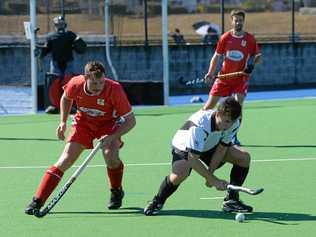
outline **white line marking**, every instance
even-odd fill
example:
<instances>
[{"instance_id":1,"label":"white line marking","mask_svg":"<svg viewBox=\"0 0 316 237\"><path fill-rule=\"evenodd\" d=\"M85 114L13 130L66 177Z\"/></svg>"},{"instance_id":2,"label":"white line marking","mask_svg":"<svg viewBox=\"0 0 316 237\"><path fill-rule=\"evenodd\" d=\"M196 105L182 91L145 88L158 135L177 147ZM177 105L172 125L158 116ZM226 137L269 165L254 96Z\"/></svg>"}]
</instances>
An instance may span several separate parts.
<instances>
[{"instance_id":1,"label":"white line marking","mask_svg":"<svg viewBox=\"0 0 316 237\"><path fill-rule=\"evenodd\" d=\"M166 163L146 163L140 164L142 163L138 164L126 164L126 166L158 166L162 165L161 166L165 165L169 165L172 163L168 162L164 162Z\"/></svg>"},{"instance_id":2,"label":"white line marking","mask_svg":"<svg viewBox=\"0 0 316 237\"><path fill-rule=\"evenodd\" d=\"M47 168L50 166L46 165L48 166L0 166L0 169L40 169ZM172 163L141 163L137 164L124 164L124 166L160 166L169 165ZM89 165L86 167L92 168L105 167L105 164L101 164L103 165ZM74 165L70 168L77 168L80 166L78 165Z\"/></svg>"},{"instance_id":3,"label":"white line marking","mask_svg":"<svg viewBox=\"0 0 316 237\"><path fill-rule=\"evenodd\" d=\"M316 160L316 158L290 158L288 159L273 159L257 160L250 161L253 162L277 162L292 161L307 161Z\"/></svg>"},{"instance_id":4,"label":"white line marking","mask_svg":"<svg viewBox=\"0 0 316 237\"><path fill-rule=\"evenodd\" d=\"M202 197L198 199L202 200L211 200L224 199L224 197Z\"/></svg>"},{"instance_id":5,"label":"white line marking","mask_svg":"<svg viewBox=\"0 0 316 237\"><path fill-rule=\"evenodd\" d=\"M316 159L316 158L290 158L288 159L273 159L257 160L253 160L252 163L269 162L279 162L298 161L315 161ZM42 169L47 168L50 166L48 165L46 166L0 166L0 169ZM166 162L163 162L159 163L139 163L123 164L126 166L162 166L169 165L172 163ZM87 167L92 168L105 167L105 165L103 164L101 165L90 165ZM79 166L80 165L75 165L71 167L74 168L78 168Z\"/></svg>"}]
</instances>

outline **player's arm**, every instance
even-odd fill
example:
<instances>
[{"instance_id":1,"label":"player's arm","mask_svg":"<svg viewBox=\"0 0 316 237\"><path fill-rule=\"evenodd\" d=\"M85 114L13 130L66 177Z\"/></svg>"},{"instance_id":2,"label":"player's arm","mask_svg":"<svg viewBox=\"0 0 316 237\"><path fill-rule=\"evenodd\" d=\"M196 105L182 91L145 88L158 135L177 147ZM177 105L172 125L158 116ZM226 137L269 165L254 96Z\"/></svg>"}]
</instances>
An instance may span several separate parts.
<instances>
[{"instance_id":1,"label":"player's arm","mask_svg":"<svg viewBox=\"0 0 316 237\"><path fill-rule=\"evenodd\" d=\"M136 120L133 112L131 110L131 112L124 116L122 116L122 122L114 134L113 133L114 138L119 138L123 135L129 132L136 124Z\"/></svg>"},{"instance_id":2,"label":"player's arm","mask_svg":"<svg viewBox=\"0 0 316 237\"><path fill-rule=\"evenodd\" d=\"M40 58L42 58L49 54L52 50L52 42L49 36L46 42L43 46L38 48L39 50L39 54Z\"/></svg>"},{"instance_id":3,"label":"player's arm","mask_svg":"<svg viewBox=\"0 0 316 237\"><path fill-rule=\"evenodd\" d=\"M73 34L74 39L73 40L72 45L73 51L74 49L76 53L81 54L85 53L86 51L87 46L85 41L79 36L72 32Z\"/></svg>"},{"instance_id":4,"label":"player's arm","mask_svg":"<svg viewBox=\"0 0 316 237\"><path fill-rule=\"evenodd\" d=\"M118 127L114 133L110 135L106 135L101 138L103 143L106 144L110 143L114 140L118 139L122 136L130 131L136 124L136 120L133 112L132 111L129 113L121 117L121 122L120 122Z\"/></svg>"},{"instance_id":5,"label":"player's arm","mask_svg":"<svg viewBox=\"0 0 316 237\"><path fill-rule=\"evenodd\" d=\"M68 117L73 103L73 100L67 97L64 92L62 98L61 96L60 107L60 123L56 131L57 135L57 136L60 140L64 140L65 138L64 134L66 130L66 126Z\"/></svg>"},{"instance_id":6,"label":"player's arm","mask_svg":"<svg viewBox=\"0 0 316 237\"><path fill-rule=\"evenodd\" d=\"M41 58L43 58L51 51L50 48L48 48L47 42L44 46L43 44L43 46L38 44L37 46L36 44L35 52L35 56Z\"/></svg>"},{"instance_id":7,"label":"player's arm","mask_svg":"<svg viewBox=\"0 0 316 237\"><path fill-rule=\"evenodd\" d=\"M254 58L254 65L256 65L260 63L261 63L262 59L262 55L263 54L259 53L255 55Z\"/></svg>"},{"instance_id":8,"label":"player's arm","mask_svg":"<svg viewBox=\"0 0 316 237\"><path fill-rule=\"evenodd\" d=\"M215 52L212 58L211 57L209 68L207 74L205 76L206 81L209 82L214 78L216 71L218 63L220 60L222 56L219 54Z\"/></svg>"},{"instance_id":9,"label":"player's arm","mask_svg":"<svg viewBox=\"0 0 316 237\"><path fill-rule=\"evenodd\" d=\"M254 55L249 58L247 62L247 64L244 70L244 73L249 74L251 74L253 71L255 67L255 66L261 62L261 55L260 53L255 55Z\"/></svg>"},{"instance_id":10,"label":"player's arm","mask_svg":"<svg viewBox=\"0 0 316 237\"><path fill-rule=\"evenodd\" d=\"M199 160L200 156L199 155L192 152L188 152L188 160L190 167L203 177L207 179L211 179L211 178L207 169L200 159Z\"/></svg>"},{"instance_id":11,"label":"player's arm","mask_svg":"<svg viewBox=\"0 0 316 237\"><path fill-rule=\"evenodd\" d=\"M216 178L215 182L214 183L208 182L210 181L206 179L206 186L210 187L214 186L218 189L218 187L215 185L219 185L224 189L219 189L220 190L225 190L228 184L228 182L227 181L218 179L214 174L215 171L223 161L224 159L224 157L227 151L227 146L223 146L222 144L219 144L216 149L212 157L211 161L209 165L208 171L210 174L211 175Z\"/></svg>"},{"instance_id":12,"label":"player's arm","mask_svg":"<svg viewBox=\"0 0 316 237\"><path fill-rule=\"evenodd\" d=\"M199 174L206 179L209 184L216 187L219 190L225 190L227 185L227 182L219 179L216 177L210 172L209 172L207 168L200 159L200 155L203 150L204 144L208 135L201 127L196 127L194 126L189 129L190 136L186 144L186 149L188 152L188 160L190 167L196 171Z\"/></svg>"},{"instance_id":13,"label":"player's arm","mask_svg":"<svg viewBox=\"0 0 316 237\"><path fill-rule=\"evenodd\" d=\"M195 126L191 126L193 127L190 127L188 133L189 133L189 137L186 141L186 150L188 153L188 162L190 167L203 177L211 182L213 182L209 172L206 167L199 158L201 153L208 134L205 132L203 128Z\"/></svg>"},{"instance_id":14,"label":"player's arm","mask_svg":"<svg viewBox=\"0 0 316 237\"><path fill-rule=\"evenodd\" d=\"M206 179L208 184L211 184L208 186L214 186L219 190L226 190L227 182L219 179L211 173L209 171L199 158L199 155L195 154L191 152L188 152L188 160L190 167L194 170L200 175Z\"/></svg>"},{"instance_id":15,"label":"player's arm","mask_svg":"<svg viewBox=\"0 0 316 237\"><path fill-rule=\"evenodd\" d=\"M255 67L255 66L261 62L261 55L259 47L254 38L252 39L254 40L250 42L254 44L252 46L251 48L253 49L250 49L251 55L249 59L247 61L246 68L245 66L244 72L248 74L251 74Z\"/></svg>"},{"instance_id":16,"label":"player's arm","mask_svg":"<svg viewBox=\"0 0 316 237\"><path fill-rule=\"evenodd\" d=\"M224 159L225 154L226 154L228 147L227 145L224 145L220 143L217 147L213 155L208 170L212 175L219 166Z\"/></svg>"},{"instance_id":17,"label":"player's arm","mask_svg":"<svg viewBox=\"0 0 316 237\"><path fill-rule=\"evenodd\" d=\"M113 107L114 107L117 114L118 115L119 115L121 119L120 124L113 134L102 137L103 143L109 143L114 140L119 138L123 135L127 133L136 125L136 121L132 108L124 91L121 85L117 85L113 90L111 96L113 100Z\"/></svg>"}]
</instances>

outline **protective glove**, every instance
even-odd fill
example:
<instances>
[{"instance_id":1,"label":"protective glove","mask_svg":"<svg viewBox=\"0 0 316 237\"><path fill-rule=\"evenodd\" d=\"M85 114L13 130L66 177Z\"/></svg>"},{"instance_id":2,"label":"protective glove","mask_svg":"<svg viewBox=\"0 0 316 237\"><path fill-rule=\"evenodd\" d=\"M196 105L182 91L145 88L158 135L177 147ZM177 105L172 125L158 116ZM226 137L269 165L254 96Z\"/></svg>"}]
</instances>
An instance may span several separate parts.
<instances>
[{"instance_id":1,"label":"protective glove","mask_svg":"<svg viewBox=\"0 0 316 237\"><path fill-rule=\"evenodd\" d=\"M252 64L248 64L244 71L245 73L250 74L251 74L254 68L254 65Z\"/></svg>"},{"instance_id":2,"label":"protective glove","mask_svg":"<svg viewBox=\"0 0 316 237\"><path fill-rule=\"evenodd\" d=\"M251 74L254 68L255 68L253 64L248 64L245 70L244 71L245 73L250 74Z\"/></svg>"}]
</instances>

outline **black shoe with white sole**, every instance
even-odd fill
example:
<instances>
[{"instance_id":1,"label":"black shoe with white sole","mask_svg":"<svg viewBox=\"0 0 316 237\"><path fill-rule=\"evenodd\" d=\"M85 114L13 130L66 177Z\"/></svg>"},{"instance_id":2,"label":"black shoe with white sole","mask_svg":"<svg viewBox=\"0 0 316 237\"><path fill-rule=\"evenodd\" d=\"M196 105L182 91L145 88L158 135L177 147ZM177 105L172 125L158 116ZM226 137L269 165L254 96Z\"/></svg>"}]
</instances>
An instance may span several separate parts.
<instances>
[{"instance_id":1,"label":"black shoe with white sole","mask_svg":"<svg viewBox=\"0 0 316 237\"><path fill-rule=\"evenodd\" d=\"M148 203L148 204L144 209L144 214L147 216L157 215L161 209L162 209L164 204L160 202L159 201L157 197L154 197L154 199Z\"/></svg>"},{"instance_id":2,"label":"black shoe with white sole","mask_svg":"<svg viewBox=\"0 0 316 237\"><path fill-rule=\"evenodd\" d=\"M228 199L229 200L224 200L223 205L223 211L228 212L239 212L248 213L253 211L253 207L250 206L245 204L241 201L240 200Z\"/></svg>"},{"instance_id":3,"label":"black shoe with white sole","mask_svg":"<svg viewBox=\"0 0 316 237\"><path fill-rule=\"evenodd\" d=\"M25 209L25 214L32 215L37 215L35 214L39 213L41 207L43 206L40 200L34 197L33 197L32 201Z\"/></svg>"},{"instance_id":4,"label":"black shoe with white sole","mask_svg":"<svg viewBox=\"0 0 316 237\"><path fill-rule=\"evenodd\" d=\"M111 191L111 195L110 200L107 207L109 208L107 209L116 209L120 208L122 204L122 200L124 196L124 190L123 192L122 188L112 188Z\"/></svg>"}]
</instances>

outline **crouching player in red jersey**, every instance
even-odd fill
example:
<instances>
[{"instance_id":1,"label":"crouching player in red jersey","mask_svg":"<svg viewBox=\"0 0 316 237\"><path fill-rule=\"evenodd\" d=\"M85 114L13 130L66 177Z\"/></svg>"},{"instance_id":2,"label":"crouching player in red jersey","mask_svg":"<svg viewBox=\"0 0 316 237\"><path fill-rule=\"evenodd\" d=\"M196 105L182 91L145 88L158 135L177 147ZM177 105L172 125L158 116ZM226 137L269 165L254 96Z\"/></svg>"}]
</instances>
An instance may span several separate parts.
<instances>
[{"instance_id":1,"label":"crouching player in red jersey","mask_svg":"<svg viewBox=\"0 0 316 237\"><path fill-rule=\"evenodd\" d=\"M217 45L216 50L211 60L208 72L204 77L210 82L216 78L216 71L218 62L223 58L220 74L225 74L244 71L243 75L232 77L225 79L216 79L209 94L209 97L203 108L204 110L212 109L215 107L221 97L225 97L235 95L238 102L242 105L247 94L249 77L253 70L255 65L260 62L261 54L259 48L253 35L243 30L245 19L245 12L241 10L233 10L230 15L233 28L222 35ZM235 136L232 143L239 145L239 142Z\"/></svg>"},{"instance_id":2,"label":"crouching player in red jersey","mask_svg":"<svg viewBox=\"0 0 316 237\"><path fill-rule=\"evenodd\" d=\"M109 209L116 209L120 208L124 194L122 187L122 181L124 165L119 156L119 150L122 145L121 136L129 132L135 126L136 122L131 106L123 89L119 83L106 78L104 66L99 62L93 61L86 64L85 69L85 75L73 77L70 81L64 88L64 93L61 99L61 104L60 123L56 131L58 139L65 140L66 125L72 104L75 100L77 107L77 112L69 135L64 150L56 163L46 171L32 201L25 209L26 214L32 215L40 209L58 184L66 170L72 166L84 149L89 149L93 148L93 140L103 138L104 146L102 149L105 162L107 166L107 173L111 188L111 197L108 206ZM116 125L119 118L123 123Z\"/></svg>"}]
</instances>

